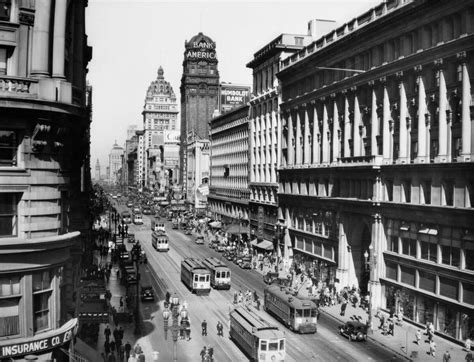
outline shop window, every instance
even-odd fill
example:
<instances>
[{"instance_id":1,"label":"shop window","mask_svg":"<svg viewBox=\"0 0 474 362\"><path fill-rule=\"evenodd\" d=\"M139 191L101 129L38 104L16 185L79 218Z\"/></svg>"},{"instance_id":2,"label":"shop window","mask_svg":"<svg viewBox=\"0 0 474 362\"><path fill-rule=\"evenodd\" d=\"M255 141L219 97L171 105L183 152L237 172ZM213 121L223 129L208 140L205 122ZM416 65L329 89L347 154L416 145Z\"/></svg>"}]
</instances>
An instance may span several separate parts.
<instances>
[{"instance_id":1,"label":"shop window","mask_svg":"<svg viewBox=\"0 0 474 362\"><path fill-rule=\"evenodd\" d=\"M396 263L388 262L386 262L386 278L391 279L397 281L398 279L398 267Z\"/></svg>"},{"instance_id":2,"label":"shop window","mask_svg":"<svg viewBox=\"0 0 474 362\"><path fill-rule=\"evenodd\" d=\"M420 296L417 297L416 309L417 317L416 322L425 325L429 322L434 323L434 301L424 297Z\"/></svg>"},{"instance_id":3,"label":"shop window","mask_svg":"<svg viewBox=\"0 0 474 362\"><path fill-rule=\"evenodd\" d=\"M398 253L398 247L399 237L395 235L390 235L388 241L388 251L395 252L393 253Z\"/></svg>"},{"instance_id":4,"label":"shop window","mask_svg":"<svg viewBox=\"0 0 474 362\"><path fill-rule=\"evenodd\" d=\"M423 241L420 242L421 250L421 258L427 260L434 262L437 262L437 244L429 242Z\"/></svg>"},{"instance_id":5,"label":"shop window","mask_svg":"<svg viewBox=\"0 0 474 362\"><path fill-rule=\"evenodd\" d=\"M412 257L416 257L416 241L415 239L403 238L401 239L402 243L402 254L407 255Z\"/></svg>"},{"instance_id":6,"label":"shop window","mask_svg":"<svg viewBox=\"0 0 474 362\"><path fill-rule=\"evenodd\" d=\"M0 166L17 166L18 151L19 141L19 137L18 132L14 130L0 129Z\"/></svg>"},{"instance_id":7,"label":"shop window","mask_svg":"<svg viewBox=\"0 0 474 362\"><path fill-rule=\"evenodd\" d=\"M18 215L17 206L19 198L19 194L9 193L0 193L0 237L17 236L17 231Z\"/></svg>"},{"instance_id":8,"label":"shop window","mask_svg":"<svg viewBox=\"0 0 474 362\"><path fill-rule=\"evenodd\" d=\"M460 267L460 249L456 247L448 245L442 245L441 249L442 255L442 263L448 265L456 267Z\"/></svg>"},{"instance_id":9,"label":"shop window","mask_svg":"<svg viewBox=\"0 0 474 362\"><path fill-rule=\"evenodd\" d=\"M456 337L456 311L452 311L454 310L446 305L440 304L438 306L438 330L445 334L450 336L454 338Z\"/></svg>"},{"instance_id":10,"label":"shop window","mask_svg":"<svg viewBox=\"0 0 474 362\"><path fill-rule=\"evenodd\" d=\"M415 286L415 269L404 266L402 266L400 267L401 273L401 282L405 284L407 284L411 286Z\"/></svg>"},{"instance_id":11,"label":"shop window","mask_svg":"<svg viewBox=\"0 0 474 362\"><path fill-rule=\"evenodd\" d=\"M420 270L419 273L419 288L428 291L428 292L435 293L436 289L436 276L433 274L425 272Z\"/></svg>"},{"instance_id":12,"label":"shop window","mask_svg":"<svg viewBox=\"0 0 474 362\"><path fill-rule=\"evenodd\" d=\"M440 283L440 291L439 289L440 295L453 299L457 300L458 296L458 281L451 279L443 277L439 277Z\"/></svg>"},{"instance_id":13,"label":"shop window","mask_svg":"<svg viewBox=\"0 0 474 362\"><path fill-rule=\"evenodd\" d=\"M463 302L471 305L474 304L474 284L464 283L462 283L463 291L463 298L462 300Z\"/></svg>"}]
</instances>

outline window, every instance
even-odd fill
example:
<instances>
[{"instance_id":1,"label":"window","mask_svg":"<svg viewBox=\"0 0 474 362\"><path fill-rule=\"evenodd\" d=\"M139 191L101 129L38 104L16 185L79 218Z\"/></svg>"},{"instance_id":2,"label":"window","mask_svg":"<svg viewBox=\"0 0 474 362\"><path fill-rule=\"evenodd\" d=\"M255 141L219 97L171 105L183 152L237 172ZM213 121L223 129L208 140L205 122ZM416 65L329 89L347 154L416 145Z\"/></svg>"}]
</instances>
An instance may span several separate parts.
<instances>
[{"instance_id":1,"label":"window","mask_svg":"<svg viewBox=\"0 0 474 362\"><path fill-rule=\"evenodd\" d=\"M0 129L0 166L17 166L18 142L18 132L13 130Z\"/></svg>"},{"instance_id":2,"label":"window","mask_svg":"<svg viewBox=\"0 0 474 362\"><path fill-rule=\"evenodd\" d=\"M12 0L0 0L0 20L5 21L9 21L10 19L11 1Z\"/></svg>"},{"instance_id":3,"label":"window","mask_svg":"<svg viewBox=\"0 0 474 362\"><path fill-rule=\"evenodd\" d=\"M459 267L460 265L460 249L456 247L448 245L443 245L441 246L442 258L442 262L443 264L450 265L455 267Z\"/></svg>"},{"instance_id":4,"label":"window","mask_svg":"<svg viewBox=\"0 0 474 362\"><path fill-rule=\"evenodd\" d=\"M460 284L456 280L443 277L439 277L440 283L440 295L450 298L455 299L459 298L458 297L458 284Z\"/></svg>"},{"instance_id":5,"label":"window","mask_svg":"<svg viewBox=\"0 0 474 362\"><path fill-rule=\"evenodd\" d=\"M386 278L394 280L398 280L398 268L396 263L388 262L386 262Z\"/></svg>"},{"instance_id":6,"label":"window","mask_svg":"<svg viewBox=\"0 0 474 362\"><path fill-rule=\"evenodd\" d=\"M386 192L388 202L389 201L393 201L393 180L387 180L389 179L385 180Z\"/></svg>"},{"instance_id":7,"label":"window","mask_svg":"<svg viewBox=\"0 0 474 362\"><path fill-rule=\"evenodd\" d=\"M422 187L424 199L424 204L428 204L427 205L431 204L431 182L430 180L426 180L422 182Z\"/></svg>"},{"instance_id":8,"label":"window","mask_svg":"<svg viewBox=\"0 0 474 362\"><path fill-rule=\"evenodd\" d=\"M412 239L404 238L402 238L402 254L408 255L414 257L416 257L416 240Z\"/></svg>"},{"instance_id":9,"label":"window","mask_svg":"<svg viewBox=\"0 0 474 362\"><path fill-rule=\"evenodd\" d=\"M400 267L401 271L401 282L412 286L415 286L415 269L404 266L402 266Z\"/></svg>"},{"instance_id":10,"label":"window","mask_svg":"<svg viewBox=\"0 0 474 362\"><path fill-rule=\"evenodd\" d=\"M468 304L472 304L472 302L474 299L474 284L462 283L463 289L463 302Z\"/></svg>"},{"instance_id":11,"label":"window","mask_svg":"<svg viewBox=\"0 0 474 362\"><path fill-rule=\"evenodd\" d=\"M44 271L33 274L32 278L33 280L33 323L35 332L50 328L50 304L51 288L52 274L50 270Z\"/></svg>"},{"instance_id":12,"label":"window","mask_svg":"<svg viewBox=\"0 0 474 362\"><path fill-rule=\"evenodd\" d=\"M7 193L0 193L0 237L15 236L17 235L17 224L18 220L17 207L18 200L19 198L17 194Z\"/></svg>"},{"instance_id":13,"label":"window","mask_svg":"<svg viewBox=\"0 0 474 362\"><path fill-rule=\"evenodd\" d=\"M304 38L302 37L295 37L295 45L299 45L302 46L303 44L303 42Z\"/></svg>"},{"instance_id":14,"label":"window","mask_svg":"<svg viewBox=\"0 0 474 362\"><path fill-rule=\"evenodd\" d=\"M443 183L444 199L446 207L447 206L453 206L454 183L454 180L445 180Z\"/></svg>"},{"instance_id":15,"label":"window","mask_svg":"<svg viewBox=\"0 0 474 362\"><path fill-rule=\"evenodd\" d=\"M465 255L465 269L472 270L474 270L474 250L465 249L464 251Z\"/></svg>"},{"instance_id":16,"label":"window","mask_svg":"<svg viewBox=\"0 0 474 362\"><path fill-rule=\"evenodd\" d=\"M432 293L435 293L436 289L436 276L433 274L425 272L420 270L419 273L419 288L428 291Z\"/></svg>"},{"instance_id":17,"label":"window","mask_svg":"<svg viewBox=\"0 0 474 362\"><path fill-rule=\"evenodd\" d=\"M13 298L9 299L3 299L0 308L0 337L12 336L20 333L19 318L19 298Z\"/></svg>"},{"instance_id":18,"label":"window","mask_svg":"<svg viewBox=\"0 0 474 362\"><path fill-rule=\"evenodd\" d=\"M411 201L411 180L405 180L403 184L404 195L405 197L405 202L410 203Z\"/></svg>"},{"instance_id":19,"label":"window","mask_svg":"<svg viewBox=\"0 0 474 362\"><path fill-rule=\"evenodd\" d=\"M427 260L434 262L437 262L437 245L438 244L429 242L423 241L420 242L421 250L421 258Z\"/></svg>"},{"instance_id":20,"label":"window","mask_svg":"<svg viewBox=\"0 0 474 362\"><path fill-rule=\"evenodd\" d=\"M394 235L391 235L388 240L388 251L395 252L393 253L398 253L398 240L399 242L398 236Z\"/></svg>"}]
</instances>

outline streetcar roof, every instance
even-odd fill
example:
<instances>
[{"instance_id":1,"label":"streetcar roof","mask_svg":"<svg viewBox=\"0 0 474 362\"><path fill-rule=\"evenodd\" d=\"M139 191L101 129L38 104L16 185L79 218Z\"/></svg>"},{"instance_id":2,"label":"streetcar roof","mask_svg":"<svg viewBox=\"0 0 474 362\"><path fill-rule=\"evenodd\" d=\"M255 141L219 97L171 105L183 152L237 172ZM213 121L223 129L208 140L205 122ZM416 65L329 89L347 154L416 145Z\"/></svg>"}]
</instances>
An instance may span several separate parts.
<instances>
[{"instance_id":1,"label":"streetcar roof","mask_svg":"<svg viewBox=\"0 0 474 362\"><path fill-rule=\"evenodd\" d=\"M202 260L201 259L193 258L187 258L182 261L182 266L192 270L198 270L202 273L210 273L208 269L202 264Z\"/></svg>"},{"instance_id":2,"label":"streetcar roof","mask_svg":"<svg viewBox=\"0 0 474 362\"><path fill-rule=\"evenodd\" d=\"M279 330L277 326L273 325L254 310L248 307L236 307L231 313L231 317L235 319L238 323L253 334L259 338L266 339L275 339L284 338L284 332Z\"/></svg>"},{"instance_id":3,"label":"streetcar roof","mask_svg":"<svg viewBox=\"0 0 474 362\"><path fill-rule=\"evenodd\" d=\"M298 309L312 309L317 308L317 305L312 301L308 299L302 299L299 297L294 295L288 288L277 285L270 285L265 288L265 291L271 294L293 308Z\"/></svg>"},{"instance_id":4,"label":"streetcar roof","mask_svg":"<svg viewBox=\"0 0 474 362\"><path fill-rule=\"evenodd\" d=\"M220 260L214 257L208 257L203 260L204 265L209 267L212 268L226 268L228 269L227 265Z\"/></svg>"}]
</instances>

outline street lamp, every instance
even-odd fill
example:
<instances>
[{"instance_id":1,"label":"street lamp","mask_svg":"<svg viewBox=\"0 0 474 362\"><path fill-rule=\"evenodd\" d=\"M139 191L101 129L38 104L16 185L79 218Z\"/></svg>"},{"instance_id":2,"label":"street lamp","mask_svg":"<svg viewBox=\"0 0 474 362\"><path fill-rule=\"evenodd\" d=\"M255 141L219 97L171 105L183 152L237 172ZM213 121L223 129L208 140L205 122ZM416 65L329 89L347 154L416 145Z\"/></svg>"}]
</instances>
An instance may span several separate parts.
<instances>
[{"instance_id":1,"label":"street lamp","mask_svg":"<svg viewBox=\"0 0 474 362\"><path fill-rule=\"evenodd\" d=\"M134 334L139 336L140 332L139 309L139 294L140 276L140 272L139 265L141 250L140 244L137 241L132 248L132 256L134 263L135 261L136 269L136 288L135 311L135 327Z\"/></svg>"},{"instance_id":2,"label":"street lamp","mask_svg":"<svg viewBox=\"0 0 474 362\"><path fill-rule=\"evenodd\" d=\"M181 332L185 333L186 324L189 323L188 318L187 303L183 302L181 310L179 308L179 299L176 293L170 298L171 305L170 309L166 306L163 312L164 326L165 338L167 341L167 334L168 330L171 330L173 342L173 362L177 362L177 344L179 333ZM169 319L171 316L171 327L169 324ZM180 324L180 317L182 322ZM188 322L186 323L182 323L183 322Z\"/></svg>"},{"instance_id":3,"label":"street lamp","mask_svg":"<svg viewBox=\"0 0 474 362\"><path fill-rule=\"evenodd\" d=\"M365 261L366 270L370 272L369 279L369 300L368 323L367 321L368 327L368 332L373 334L372 320L373 316L372 305L373 290L373 286L375 282L375 267L377 263L376 257L376 253L371 244L368 251L366 250L363 254Z\"/></svg>"},{"instance_id":4,"label":"street lamp","mask_svg":"<svg viewBox=\"0 0 474 362\"><path fill-rule=\"evenodd\" d=\"M278 262L280 261L281 253L281 240L284 234L284 230L285 226L284 221L283 219L278 219L276 224L275 225L275 233L277 244L277 252Z\"/></svg>"}]
</instances>

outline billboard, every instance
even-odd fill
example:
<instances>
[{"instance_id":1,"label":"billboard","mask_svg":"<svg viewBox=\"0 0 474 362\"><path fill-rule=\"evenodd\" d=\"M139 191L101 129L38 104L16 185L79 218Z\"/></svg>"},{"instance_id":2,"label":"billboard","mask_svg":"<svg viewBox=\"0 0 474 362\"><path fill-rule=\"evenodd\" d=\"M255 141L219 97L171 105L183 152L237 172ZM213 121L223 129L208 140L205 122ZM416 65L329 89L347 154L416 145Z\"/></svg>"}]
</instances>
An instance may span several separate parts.
<instances>
[{"instance_id":1,"label":"billboard","mask_svg":"<svg viewBox=\"0 0 474 362\"><path fill-rule=\"evenodd\" d=\"M220 84L219 99L220 105L219 109L220 113L224 113L234 108L242 106L247 104L250 100L250 86L240 85L235 85L229 83L229 84Z\"/></svg>"}]
</instances>

